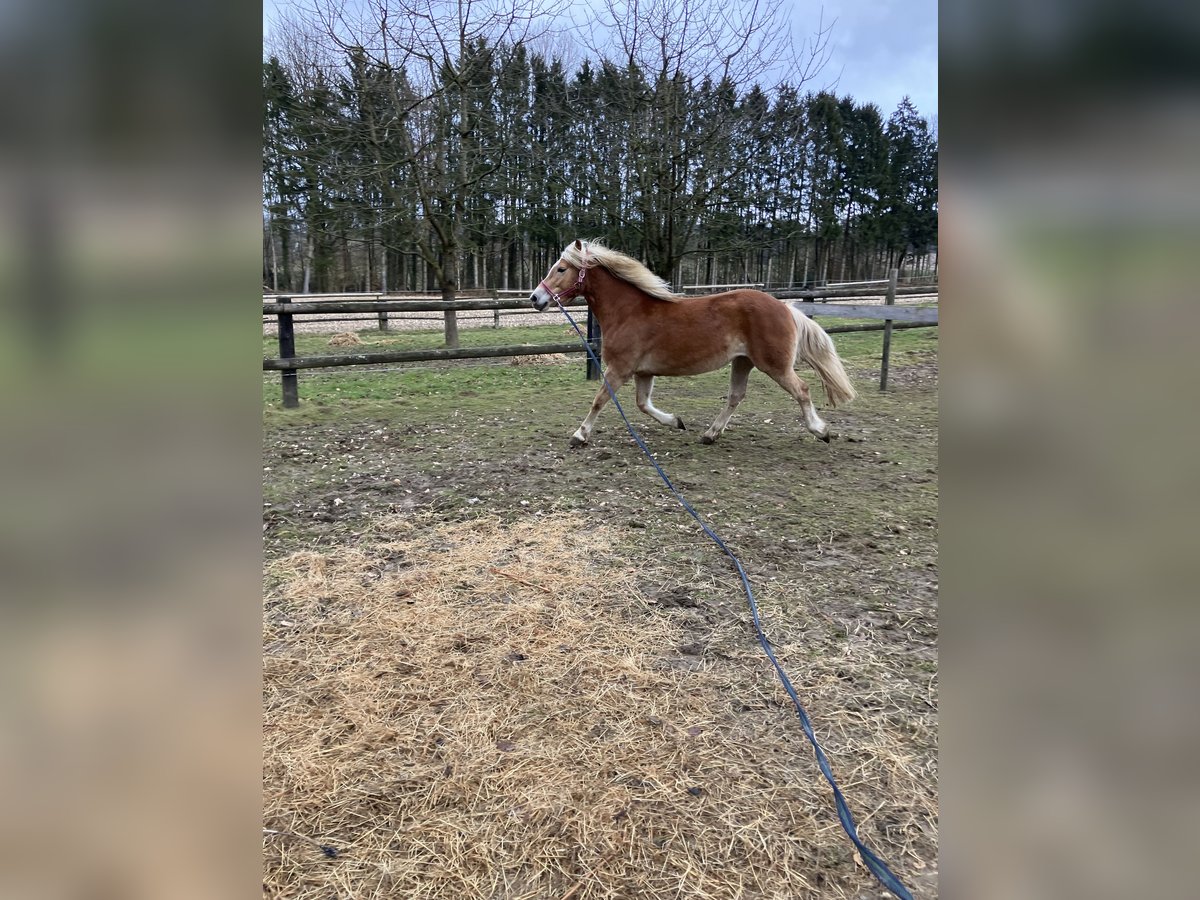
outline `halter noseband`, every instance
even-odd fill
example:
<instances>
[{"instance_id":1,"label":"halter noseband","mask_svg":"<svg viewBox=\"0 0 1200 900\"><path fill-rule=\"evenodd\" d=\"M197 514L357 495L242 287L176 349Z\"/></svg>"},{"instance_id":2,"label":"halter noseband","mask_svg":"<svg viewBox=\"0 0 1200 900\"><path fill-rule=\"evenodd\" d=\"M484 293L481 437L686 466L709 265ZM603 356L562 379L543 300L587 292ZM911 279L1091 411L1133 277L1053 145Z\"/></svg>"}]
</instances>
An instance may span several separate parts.
<instances>
[{"instance_id":1,"label":"halter noseband","mask_svg":"<svg viewBox=\"0 0 1200 900\"><path fill-rule=\"evenodd\" d=\"M545 288L546 292L551 296L555 303L561 306L563 300L570 299L580 294L582 290L587 268L586 258L587 250L585 245L583 249L583 255L575 283L560 293L556 294L548 286L545 279L539 282L538 287Z\"/></svg>"}]
</instances>

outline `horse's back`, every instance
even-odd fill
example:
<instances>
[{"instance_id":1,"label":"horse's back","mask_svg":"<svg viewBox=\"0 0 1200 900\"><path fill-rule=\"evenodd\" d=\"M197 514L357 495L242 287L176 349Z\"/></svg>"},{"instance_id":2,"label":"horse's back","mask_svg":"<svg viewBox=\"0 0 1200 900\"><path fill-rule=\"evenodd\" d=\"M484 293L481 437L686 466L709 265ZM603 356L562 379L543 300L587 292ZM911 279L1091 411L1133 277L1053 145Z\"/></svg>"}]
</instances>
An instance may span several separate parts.
<instances>
[{"instance_id":1,"label":"horse's back","mask_svg":"<svg viewBox=\"0 0 1200 900\"><path fill-rule=\"evenodd\" d=\"M713 295L700 299L709 301L714 312L713 319L721 322L725 328L742 336L751 348L769 344L789 348L794 346L796 333L795 320L787 304L762 291L747 289L741 289Z\"/></svg>"}]
</instances>

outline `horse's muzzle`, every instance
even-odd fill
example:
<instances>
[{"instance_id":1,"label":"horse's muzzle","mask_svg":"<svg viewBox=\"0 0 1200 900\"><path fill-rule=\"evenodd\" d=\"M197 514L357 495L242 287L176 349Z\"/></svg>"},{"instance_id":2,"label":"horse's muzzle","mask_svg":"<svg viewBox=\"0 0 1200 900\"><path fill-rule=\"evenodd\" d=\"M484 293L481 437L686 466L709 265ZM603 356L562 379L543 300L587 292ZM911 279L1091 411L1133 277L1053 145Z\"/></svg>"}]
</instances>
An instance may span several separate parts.
<instances>
[{"instance_id":1,"label":"horse's muzzle","mask_svg":"<svg viewBox=\"0 0 1200 900\"><path fill-rule=\"evenodd\" d=\"M539 312L544 311L549 304L549 300L538 296L539 295L535 293L530 295L530 301L535 310Z\"/></svg>"}]
</instances>

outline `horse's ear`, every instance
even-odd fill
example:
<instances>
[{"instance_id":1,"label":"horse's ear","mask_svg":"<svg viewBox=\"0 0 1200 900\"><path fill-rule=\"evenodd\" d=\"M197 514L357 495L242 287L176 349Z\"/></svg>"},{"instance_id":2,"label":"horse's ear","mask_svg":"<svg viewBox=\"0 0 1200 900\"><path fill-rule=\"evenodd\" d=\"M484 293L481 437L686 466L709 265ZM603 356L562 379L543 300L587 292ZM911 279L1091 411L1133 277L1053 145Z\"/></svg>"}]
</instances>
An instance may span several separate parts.
<instances>
[{"instance_id":1,"label":"horse's ear","mask_svg":"<svg viewBox=\"0 0 1200 900\"><path fill-rule=\"evenodd\" d=\"M576 239L574 246L577 251L582 251L582 243L580 239Z\"/></svg>"}]
</instances>

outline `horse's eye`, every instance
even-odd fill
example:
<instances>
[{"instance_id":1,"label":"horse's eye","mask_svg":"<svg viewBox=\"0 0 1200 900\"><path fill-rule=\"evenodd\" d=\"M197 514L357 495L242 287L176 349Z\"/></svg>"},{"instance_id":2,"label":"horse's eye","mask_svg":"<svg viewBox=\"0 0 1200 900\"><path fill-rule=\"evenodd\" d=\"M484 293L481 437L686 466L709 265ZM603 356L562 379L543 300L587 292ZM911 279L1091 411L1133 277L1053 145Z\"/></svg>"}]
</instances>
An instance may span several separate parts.
<instances>
[{"instance_id":1,"label":"horse's eye","mask_svg":"<svg viewBox=\"0 0 1200 900\"><path fill-rule=\"evenodd\" d=\"M560 273L566 272L565 271L565 267L559 267L557 271Z\"/></svg>"}]
</instances>

